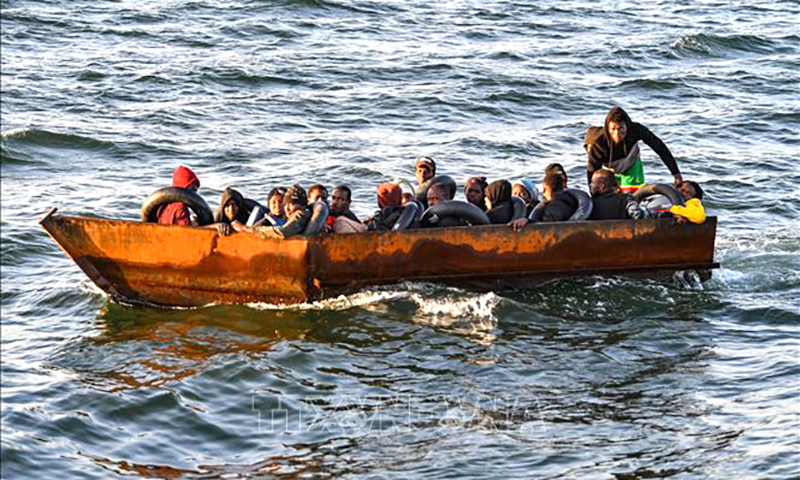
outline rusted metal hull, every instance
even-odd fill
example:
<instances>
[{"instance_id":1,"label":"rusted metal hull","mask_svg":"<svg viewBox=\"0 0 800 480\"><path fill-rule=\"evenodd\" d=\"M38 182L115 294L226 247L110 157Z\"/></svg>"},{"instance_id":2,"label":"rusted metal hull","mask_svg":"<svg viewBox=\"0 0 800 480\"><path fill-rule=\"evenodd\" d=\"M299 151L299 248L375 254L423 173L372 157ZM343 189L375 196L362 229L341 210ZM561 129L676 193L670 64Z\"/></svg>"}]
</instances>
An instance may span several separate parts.
<instances>
[{"instance_id":1,"label":"rusted metal hull","mask_svg":"<svg viewBox=\"0 0 800 480\"><path fill-rule=\"evenodd\" d=\"M100 288L115 298L166 305L193 306L215 303L294 303L312 300L362 286L393 283L403 280L462 281L528 276L614 272L638 272L693 269L708 270L716 267L713 258L717 218L711 217L702 225L676 225L672 219L550 223L531 225L516 233L506 226L469 227L339 235L316 238L262 239L245 233L220 238L214 230L114 220L61 216L50 213L41 222L42 226Z\"/></svg>"}]
</instances>

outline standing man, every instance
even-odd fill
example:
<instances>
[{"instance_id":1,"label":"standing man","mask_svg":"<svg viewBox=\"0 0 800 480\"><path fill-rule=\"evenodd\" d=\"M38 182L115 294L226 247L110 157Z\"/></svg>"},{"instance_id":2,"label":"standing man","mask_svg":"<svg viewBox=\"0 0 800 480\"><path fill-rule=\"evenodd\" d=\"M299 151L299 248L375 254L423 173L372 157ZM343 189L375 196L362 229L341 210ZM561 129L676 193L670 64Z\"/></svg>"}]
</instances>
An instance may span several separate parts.
<instances>
[{"instance_id":1,"label":"standing man","mask_svg":"<svg viewBox=\"0 0 800 480\"><path fill-rule=\"evenodd\" d=\"M589 127L586 133L584 141L584 147L588 155L587 172L588 181L591 185L593 173L602 168L607 168L615 172L620 189L625 193L632 193L645 184L643 165L639 156L638 141L642 141L658 154L673 176L676 187L682 183L683 179L674 158L664 142L642 124L633 122L625 111L621 107L615 106L609 110L605 120L604 127Z\"/></svg>"}]
</instances>

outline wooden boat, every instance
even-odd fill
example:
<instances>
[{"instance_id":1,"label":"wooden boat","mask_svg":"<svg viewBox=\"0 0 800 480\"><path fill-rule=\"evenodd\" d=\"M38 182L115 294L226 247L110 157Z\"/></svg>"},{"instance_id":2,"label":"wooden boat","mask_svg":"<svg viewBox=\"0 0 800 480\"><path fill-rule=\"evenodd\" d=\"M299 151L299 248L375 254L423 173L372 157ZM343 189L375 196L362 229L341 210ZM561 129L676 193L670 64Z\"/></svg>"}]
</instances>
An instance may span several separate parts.
<instances>
[{"instance_id":1,"label":"wooden boat","mask_svg":"<svg viewBox=\"0 0 800 480\"><path fill-rule=\"evenodd\" d=\"M232 304L263 302L287 304L314 300L371 285L387 284L405 280L455 282L481 280L514 280L557 275L695 270L706 274L719 266L713 259L717 217L709 217L702 225L677 225L673 219L563 222L532 224L515 233L506 225L428 229L290 238L285 240L263 239L243 232L222 238L212 229L57 215L54 208L39 223L97 286L117 300L176 306L198 306L216 302Z\"/></svg>"}]
</instances>

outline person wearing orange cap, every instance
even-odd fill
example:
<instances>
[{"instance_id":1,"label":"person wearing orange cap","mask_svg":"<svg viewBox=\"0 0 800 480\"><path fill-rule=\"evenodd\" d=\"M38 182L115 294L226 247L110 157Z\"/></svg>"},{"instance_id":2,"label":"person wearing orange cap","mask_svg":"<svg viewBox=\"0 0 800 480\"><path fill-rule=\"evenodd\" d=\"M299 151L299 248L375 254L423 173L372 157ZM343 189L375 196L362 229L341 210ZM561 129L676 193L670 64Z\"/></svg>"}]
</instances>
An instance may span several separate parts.
<instances>
[{"instance_id":1,"label":"person wearing orange cap","mask_svg":"<svg viewBox=\"0 0 800 480\"><path fill-rule=\"evenodd\" d=\"M403 208L401 205L402 195L402 191L399 185L389 182L378 184L377 191L377 201L379 209L372 218L365 221L369 231L386 230L390 230L394 224L402 214Z\"/></svg>"},{"instance_id":2,"label":"person wearing orange cap","mask_svg":"<svg viewBox=\"0 0 800 480\"><path fill-rule=\"evenodd\" d=\"M158 224L193 226L190 209L183 202L175 202L163 205L157 211ZM193 171L186 167L181 165L174 170L172 186L178 188L196 191L200 188L200 181Z\"/></svg>"}]
</instances>

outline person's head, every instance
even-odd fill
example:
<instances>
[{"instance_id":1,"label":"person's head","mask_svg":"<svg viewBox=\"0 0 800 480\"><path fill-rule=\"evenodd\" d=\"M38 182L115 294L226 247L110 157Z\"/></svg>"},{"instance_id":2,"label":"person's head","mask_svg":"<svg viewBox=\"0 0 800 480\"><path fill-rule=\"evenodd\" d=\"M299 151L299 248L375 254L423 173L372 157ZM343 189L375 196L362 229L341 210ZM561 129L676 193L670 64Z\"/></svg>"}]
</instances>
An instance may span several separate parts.
<instances>
[{"instance_id":1,"label":"person's head","mask_svg":"<svg viewBox=\"0 0 800 480\"><path fill-rule=\"evenodd\" d=\"M488 186L485 177L472 177L465 182L464 193L467 201L482 208L484 204L485 191Z\"/></svg>"},{"instance_id":2,"label":"person's head","mask_svg":"<svg viewBox=\"0 0 800 480\"><path fill-rule=\"evenodd\" d=\"M401 203L402 191L399 185L389 182L378 184L377 191L377 199L379 208L395 207L399 207Z\"/></svg>"},{"instance_id":3,"label":"person's head","mask_svg":"<svg viewBox=\"0 0 800 480\"><path fill-rule=\"evenodd\" d=\"M593 172L590 188L591 193L593 197L598 197L610 193L615 192L617 188L616 176L612 171L605 169L601 169Z\"/></svg>"},{"instance_id":4,"label":"person's head","mask_svg":"<svg viewBox=\"0 0 800 480\"><path fill-rule=\"evenodd\" d=\"M527 203L531 201L531 194L524 185L517 183L512 185L512 196L520 198Z\"/></svg>"},{"instance_id":5,"label":"person's head","mask_svg":"<svg viewBox=\"0 0 800 480\"><path fill-rule=\"evenodd\" d=\"M283 217L284 214L283 201L284 194L286 193L286 188L282 187L278 187L271 190L268 196L268 202L269 206L270 214L276 217Z\"/></svg>"},{"instance_id":6,"label":"person's head","mask_svg":"<svg viewBox=\"0 0 800 480\"><path fill-rule=\"evenodd\" d=\"M327 188L320 184L316 184L309 187L307 194L309 204L313 203L318 200L325 202L327 202L328 198L328 193Z\"/></svg>"},{"instance_id":7,"label":"person's head","mask_svg":"<svg viewBox=\"0 0 800 480\"><path fill-rule=\"evenodd\" d=\"M436 170L436 166L434 160L430 157L422 155L417 158L415 165L415 176L419 184L422 185L426 181L435 176Z\"/></svg>"},{"instance_id":8,"label":"person's head","mask_svg":"<svg viewBox=\"0 0 800 480\"><path fill-rule=\"evenodd\" d=\"M487 188L485 194L485 201L486 209L489 210L497 207L504 203L510 203L512 200L512 185L506 180L498 180L491 183Z\"/></svg>"},{"instance_id":9,"label":"person's head","mask_svg":"<svg viewBox=\"0 0 800 480\"><path fill-rule=\"evenodd\" d=\"M238 219L245 213L245 204L244 199L240 192L228 186L222 193L221 201L223 218L221 219L224 223L228 223Z\"/></svg>"},{"instance_id":10,"label":"person's head","mask_svg":"<svg viewBox=\"0 0 800 480\"><path fill-rule=\"evenodd\" d=\"M225 206L223 211L226 218L230 221L234 221L238 216L239 210L237 203L233 201L229 201Z\"/></svg>"},{"instance_id":11,"label":"person's head","mask_svg":"<svg viewBox=\"0 0 800 480\"><path fill-rule=\"evenodd\" d=\"M198 190L200 186L200 181L193 171L186 167L181 165L174 170L172 186L185 189L190 189L194 191Z\"/></svg>"},{"instance_id":12,"label":"person's head","mask_svg":"<svg viewBox=\"0 0 800 480\"><path fill-rule=\"evenodd\" d=\"M340 185L334 188L331 195L330 208L331 213L340 215L348 211L351 203L351 190L348 186Z\"/></svg>"},{"instance_id":13,"label":"person's head","mask_svg":"<svg viewBox=\"0 0 800 480\"><path fill-rule=\"evenodd\" d=\"M443 201L449 200L449 195L444 186L438 183L433 185L428 189L427 194L427 203L429 207L433 206Z\"/></svg>"},{"instance_id":14,"label":"person's head","mask_svg":"<svg viewBox=\"0 0 800 480\"><path fill-rule=\"evenodd\" d=\"M551 173L556 173L562 176L563 189L567 189L568 177L566 172L563 166L559 163L551 163L546 167L545 172L545 176Z\"/></svg>"},{"instance_id":15,"label":"person's head","mask_svg":"<svg viewBox=\"0 0 800 480\"><path fill-rule=\"evenodd\" d=\"M545 177L542 183L542 193L543 197L547 200L551 200L555 194L564 190L564 182L563 177L559 174L555 172L549 172Z\"/></svg>"},{"instance_id":16,"label":"person's head","mask_svg":"<svg viewBox=\"0 0 800 480\"><path fill-rule=\"evenodd\" d=\"M300 186L295 184L287 189L283 198L284 212L287 217L296 211L306 208L308 204L308 197L305 190Z\"/></svg>"},{"instance_id":17,"label":"person's head","mask_svg":"<svg viewBox=\"0 0 800 480\"><path fill-rule=\"evenodd\" d=\"M606 135L615 143L620 143L626 136L631 122L630 118L626 112L620 107L614 105L609 111L606 118L605 125Z\"/></svg>"},{"instance_id":18,"label":"person's head","mask_svg":"<svg viewBox=\"0 0 800 480\"><path fill-rule=\"evenodd\" d=\"M681 193L685 200L689 200L695 198L702 201L703 197L703 190L697 182L691 181L683 181L678 189Z\"/></svg>"}]
</instances>

